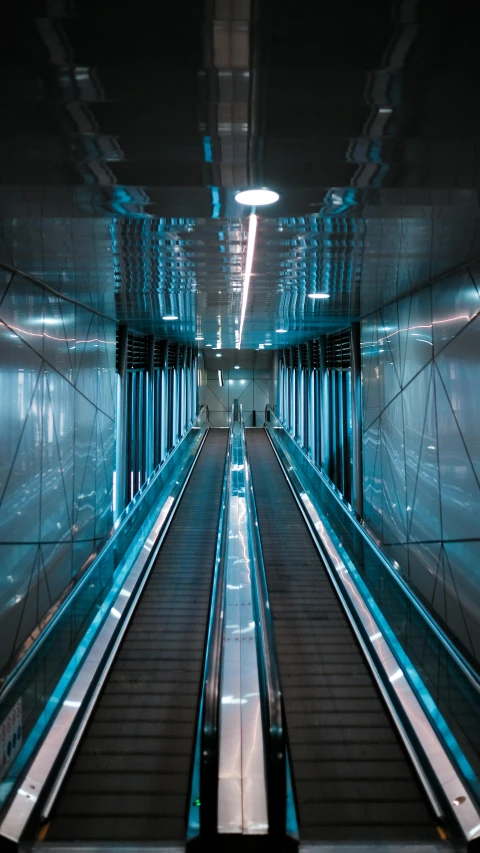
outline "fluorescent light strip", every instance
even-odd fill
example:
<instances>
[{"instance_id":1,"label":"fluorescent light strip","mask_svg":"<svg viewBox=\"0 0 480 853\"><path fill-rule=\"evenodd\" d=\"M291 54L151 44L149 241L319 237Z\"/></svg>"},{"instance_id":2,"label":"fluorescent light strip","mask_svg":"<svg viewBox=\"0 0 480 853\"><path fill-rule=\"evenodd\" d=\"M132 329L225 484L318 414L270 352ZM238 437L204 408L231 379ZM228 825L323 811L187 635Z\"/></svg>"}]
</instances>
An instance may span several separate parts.
<instances>
[{"instance_id":1,"label":"fluorescent light strip","mask_svg":"<svg viewBox=\"0 0 480 853\"><path fill-rule=\"evenodd\" d=\"M241 349L242 336L247 304L250 280L252 268L257 224L257 215L251 214L249 218L249 224L247 248L246 260L243 287L241 313L238 341L236 348Z\"/></svg>"}]
</instances>

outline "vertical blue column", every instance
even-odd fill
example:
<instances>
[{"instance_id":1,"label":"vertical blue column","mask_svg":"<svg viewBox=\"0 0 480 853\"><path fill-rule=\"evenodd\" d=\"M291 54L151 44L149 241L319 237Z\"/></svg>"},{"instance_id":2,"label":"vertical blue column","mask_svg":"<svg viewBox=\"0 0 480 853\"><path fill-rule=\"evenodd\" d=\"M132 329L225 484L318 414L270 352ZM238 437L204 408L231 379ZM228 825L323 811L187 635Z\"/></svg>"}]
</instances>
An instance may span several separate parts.
<instances>
[{"instance_id":1,"label":"vertical blue column","mask_svg":"<svg viewBox=\"0 0 480 853\"><path fill-rule=\"evenodd\" d=\"M161 372L161 405L160 428L161 437L160 439L161 461L164 461L167 451L167 436L168 414L168 369L166 365L163 365Z\"/></svg>"},{"instance_id":2,"label":"vertical blue column","mask_svg":"<svg viewBox=\"0 0 480 853\"><path fill-rule=\"evenodd\" d=\"M115 522L123 510L126 504L127 480L127 460L126 447L127 419L128 415L127 410L127 358L128 330L126 326L121 325L118 330L117 357L117 387L116 424L115 487L113 514Z\"/></svg>"},{"instance_id":3,"label":"vertical blue column","mask_svg":"<svg viewBox=\"0 0 480 853\"><path fill-rule=\"evenodd\" d=\"M308 447L306 448L309 455L316 462L315 455L315 373L311 368L307 376L307 406L308 428Z\"/></svg>"},{"instance_id":4,"label":"vertical blue column","mask_svg":"<svg viewBox=\"0 0 480 853\"><path fill-rule=\"evenodd\" d=\"M171 405L172 409L170 415L172 419L172 447L174 447L178 440L178 366L172 369L172 386Z\"/></svg>"},{"instance_id":5,"label":"vertical blue column","mask_svg":"<svg viewBox=\"0 0 480 853\"><path fill-rule=\"evenodd\" d=\"M148 341L147 370L145 385L145 475L148 479L154 468L154 336L149 336Z\"/></svg>"},{"instance_id":6,"label":"vertical blue column","mask_svg":"<svg viewBox=\"0 0 480 853\"><path fill-rule=\"evenodd\" d=\"M361 368L360 323L352 323L351 332L352 373L351 380L352 404L352 454L353 460L352 483L352 505L358 517L363 518L363 469L362 446L362 412L361 389Z\"/></svg>"},{"instance_id":7,"label":"vertical blue column","mask_svg":"<svg viewBox=\"0 0 480 853\"><path fill-rule=\"evenodd\" d=\"M305 440L304 417L304 371L300 365L296 370L297 404L296 402L297 410L297 433L296 438L300 445L304 447Z\"/></svg>"},{"instance_id":8,"label":"vertical blue column","mask_svg":"<svg viewBox=\"0 0 480 853\"><path fill-rule=\"evenodd\" d=\"M320 464L323 470L328 474L330 465L330 426L329 419L330 407L328 373L326 365L326 335L320 335L320 379L319 383L320 395L321 437L320 446Z\"/></svg>"}]
</instances>

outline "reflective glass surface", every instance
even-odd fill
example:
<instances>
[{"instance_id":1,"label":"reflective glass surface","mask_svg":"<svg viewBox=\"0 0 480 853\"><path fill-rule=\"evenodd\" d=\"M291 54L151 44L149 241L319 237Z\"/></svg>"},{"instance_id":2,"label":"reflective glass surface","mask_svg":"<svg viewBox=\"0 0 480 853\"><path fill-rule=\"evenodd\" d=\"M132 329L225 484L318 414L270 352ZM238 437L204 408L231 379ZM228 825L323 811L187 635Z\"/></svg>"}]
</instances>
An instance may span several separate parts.
<instances>
[{"instance_id":1,"label":"reflective glass surface","mask_svg":"<svg viewBox=\"0 0 480 853\"><path fill-rule=\"evenodd\" d=\"M467 267L430 284L421 290L365 317L362 322L364 514L366 525L404 577L467 656L478 668L480 660L480 572L478 563L480 496L480 397L478 391L480 383L480 299L476 269Z\"/></svg>"},{"instance_id":2,"label":"reflective glass surface","mask_svg":"<svg viewBox=\"0 0 480 853\"><path fill-rule=\"evenodd\" d=\"M0 573L0 684L32 644L44 625L58 608L60 596L69 591L76 578L92 560L112 528L112 489L114 466L114 439L115 323L78 305L52 295L23 276L13 275L0 297L0 435L0 548L6 570Z\"/></svg>"}]
</instances>

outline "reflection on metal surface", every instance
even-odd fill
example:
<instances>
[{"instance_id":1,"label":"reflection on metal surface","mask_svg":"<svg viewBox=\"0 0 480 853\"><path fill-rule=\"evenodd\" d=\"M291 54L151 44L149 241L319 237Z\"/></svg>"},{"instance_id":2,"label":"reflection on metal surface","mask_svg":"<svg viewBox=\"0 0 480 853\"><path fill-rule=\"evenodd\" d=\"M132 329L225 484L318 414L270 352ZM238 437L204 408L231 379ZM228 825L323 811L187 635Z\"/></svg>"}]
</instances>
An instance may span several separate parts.
<instances>
[{"instance_id":1,"label":"reflection on metal surface","mask_svg":"<svg viewBox=\"0 0 480 853\"><path fill-rule=\"evenodd\" d=\"M257 227L257 216L252 213L249 218L249 223L247 243L247 248L243 284L241 309L238 334L236 333L235 345L237 349L241 348L244 323L245 319L251 277L254 253Z\"/></svg>"},{"instance_id":2,"label":"reflection on metal surface","mask_svg":"<svg viewBox=\"0 0 480 853\"><path fill-rule=\"evenodd\" d=\"M264 834L268 833L268 824L265 779L264 752L255 631L252 600L251 554L249 545L248 520L245 492L246 487L241 428L237 421L233 426L232 460L227 542L224 645L221 684L221 708L218 804L218 832L223 833Z\"/></svg>"}]
</instances>

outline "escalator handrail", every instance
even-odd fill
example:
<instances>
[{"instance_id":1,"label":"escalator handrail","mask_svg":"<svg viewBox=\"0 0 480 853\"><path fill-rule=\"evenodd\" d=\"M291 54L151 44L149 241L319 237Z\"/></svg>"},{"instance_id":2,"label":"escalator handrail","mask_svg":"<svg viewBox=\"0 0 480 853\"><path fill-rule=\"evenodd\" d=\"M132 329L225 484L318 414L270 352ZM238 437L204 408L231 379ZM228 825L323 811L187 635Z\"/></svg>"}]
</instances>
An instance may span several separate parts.
<instances>
[{"instance_id":1,"label":"escalator handrail","mask_svg":"<svg viewBox=\"0 0 480 853\"><path fill-rule=\"evenodd\" d=\"M223 621L225 606L225 573L228 526L229 485L231 474L232 446L232 430L230 429L228 438L224 472L219 523L209 618L207 631L200 715L200 833L202 837L214 838L217 828L220 710L220 686L223 640Z\"/></svg>"},{"instance_id":2,"label":"escalator handrail","mask_svg":"<svg viewBox=\"0 0 480 853\"><path fill-rule=\"evenodd\" d=\"M364 526L347 504L344 498L324 472L311 458L303 447L294 438L285 424L268 403L266 409L266 420L270 423L272 418L278 422L294 445L296 450L301 454L305 461L328 489L332 496L371 549L382 563L396 583L402 590L429 628L441 643L476 691L480 693L480 677L470 664L441 629L423 604L398 572L394 570L389 560Z\"/></svg>"},{"instance_id":3,"label":"escalator handrail","mask_svg":"<svg viewBox=\"0 0 480 853\"><path fill-rule=\"evenodd\" d=\"M181 448L192 430L196 428L199 423L199 416L195 416L191 421L188 427L175 445L166 454L164 459L156 467L117 519L101 544L95 558L84 573L72 587L60 604L52 617L12 671L7 676L4 683L0 685L0 701L4 701L7 695L17 683L27 666L39 651L55 628L74 599L91 581L95 574L101 561L105 559L107 553L115 548L126 526L130 521L134 512L149 492L153 491L165 468L175 454L181 452Z\"/></svg>"},{"instance_id":4,"label":"escalator handrail","mask_svg":"<svg viewBox=\"0 0 480 853\"><path fill-rule=\"evenodd\" d=\"M247 516L250 521L251 540L253 549L254 567L252 575L255 604L258 623L257 639L259 666L260 688L264 726L265 760L269 835L275 837L284 837L286 832L287 808L287 746L282 693L279 669L263 554L247 444L243 428L242 437L245 469Z\"/></svg>"}]
</instances>

